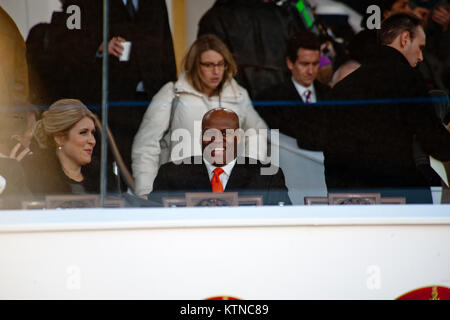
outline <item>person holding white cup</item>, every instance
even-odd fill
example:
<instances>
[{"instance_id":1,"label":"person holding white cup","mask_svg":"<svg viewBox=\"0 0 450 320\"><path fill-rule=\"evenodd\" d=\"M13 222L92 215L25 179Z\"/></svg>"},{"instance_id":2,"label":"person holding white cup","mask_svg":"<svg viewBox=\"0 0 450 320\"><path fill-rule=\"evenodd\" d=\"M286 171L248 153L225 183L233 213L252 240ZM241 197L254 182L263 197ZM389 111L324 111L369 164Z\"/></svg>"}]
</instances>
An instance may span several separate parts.
<instances>
[{"instance_id":1,"label":"person holding white cup","mask_svg":"<svg viewBox=\"0 0 450 320\"><path fill-rule=\"evenodd\" d=\"M119 36L115 37L113 37L108 43L108 53L116 57L121 61L128 61L129 59L131 46L131 42L130 42ZM103 44L102 42L98 50L99 53L103 53Z\"/></svg>"}]
</instances>

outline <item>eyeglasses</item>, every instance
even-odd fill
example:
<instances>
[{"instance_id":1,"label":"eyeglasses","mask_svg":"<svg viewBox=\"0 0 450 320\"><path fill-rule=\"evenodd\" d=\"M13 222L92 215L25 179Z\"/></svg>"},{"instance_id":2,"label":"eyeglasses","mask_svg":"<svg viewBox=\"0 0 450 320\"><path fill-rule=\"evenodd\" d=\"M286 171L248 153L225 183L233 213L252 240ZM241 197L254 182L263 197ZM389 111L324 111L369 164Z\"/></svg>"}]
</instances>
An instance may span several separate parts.
<instances>
[{"instance_id":1,"label":"eyeglasses","mask_svg":"<svg viewBox=\"0 0 450 320\"><path fill-rule=\"evenodd\" d=\"M214 63L208 63L200 62L200 65L206 69L208 71L213 71L216 67L220 70L223 70L227 68L227 64L223 61L220 62L216 64Z\"/></svg>"}]
</instances>

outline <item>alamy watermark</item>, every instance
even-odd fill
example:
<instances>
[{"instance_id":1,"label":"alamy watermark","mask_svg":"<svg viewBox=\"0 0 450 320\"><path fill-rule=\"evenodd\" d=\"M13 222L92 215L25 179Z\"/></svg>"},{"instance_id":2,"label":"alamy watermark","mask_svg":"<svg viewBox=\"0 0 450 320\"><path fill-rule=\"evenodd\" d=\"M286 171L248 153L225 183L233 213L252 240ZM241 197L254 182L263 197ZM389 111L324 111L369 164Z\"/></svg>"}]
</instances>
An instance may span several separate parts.
<instances>
[{"instance_id":1,"label":"alamy watermark","mask_svg":"<svg viewBox=\"0 0 450 320\"><path fill-rule=\"evenodd\" d=\"M371 265L367 267L366 272L367 276L366 281L366 285L369 290L380 290L381 288L381 269L379 266L375 265Z\"/></svg>"},{"instance_id":2,"label":"alamy watermark","mask_svg":"<svg viewBox=\"0 0 450 320\"><path fill-rule=\"evenodd\" d=\"M72 291L81 289L81 271L80 267L73 265L66 268L66 272L67 276L66 281L66 289Z\"/></svg>"},{"instance_id":3,"label":"alamy watermark","mask_svg":"<svg viewBox=\"0 0 450 320\"><path fill-rule=\"evenodd\" d=\"M379 6L377 5L371 5L367 7L366 12L366 13L370 15L367 19L366 21L366 25L367 29L371 30L374 29L380 29L381 27L381 10Z\"/></svg>"},{"instance_id":4,"label":"alamy watermark","mask_svg":"<svg viewBox=\"0 0 450 320\"><path fill-rule=\"evenodd\" d=\"M66 13L71 15L67 18L66 23L66 27L70 30L80 30L81 28L81 10L79 6L75 5L71 5L66 9Z\"/></svg>"}]
</instances>

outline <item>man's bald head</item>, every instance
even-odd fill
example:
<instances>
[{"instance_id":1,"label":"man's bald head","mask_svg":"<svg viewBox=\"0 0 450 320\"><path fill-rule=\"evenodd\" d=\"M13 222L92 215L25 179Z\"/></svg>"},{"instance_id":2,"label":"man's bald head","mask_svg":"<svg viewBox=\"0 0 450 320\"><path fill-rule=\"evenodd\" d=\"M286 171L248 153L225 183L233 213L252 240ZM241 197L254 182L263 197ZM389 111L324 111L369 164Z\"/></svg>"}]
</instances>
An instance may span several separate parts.
<instances>
[{"instance_id":1,"label":"man's bald head","mask_svg":"<svg viewBox=\"0 0 450 320\"><path fill-rule=\"evenodd\" d=\"M239 129L239 118L236 113L231 110L223 108L217 108L208 111L203 117L202 122L202 131L205 131L207 129L220 129L218 130L227 129Z\"/></svg>"},{"instance_id":2,"label":"man's bald head","mask_svg":"<svg viewBox=\"0 0 450 320\"><path fill-rule=\"evenodd\" d=\"M237 148L240 141L239 118L237 114L229 109L222 108L218 108L209 111L205 114L202 120L202 142L203 156L209 162L217 166L223 166L236 158L237 154Z\"/></svg>"}]
</instances>

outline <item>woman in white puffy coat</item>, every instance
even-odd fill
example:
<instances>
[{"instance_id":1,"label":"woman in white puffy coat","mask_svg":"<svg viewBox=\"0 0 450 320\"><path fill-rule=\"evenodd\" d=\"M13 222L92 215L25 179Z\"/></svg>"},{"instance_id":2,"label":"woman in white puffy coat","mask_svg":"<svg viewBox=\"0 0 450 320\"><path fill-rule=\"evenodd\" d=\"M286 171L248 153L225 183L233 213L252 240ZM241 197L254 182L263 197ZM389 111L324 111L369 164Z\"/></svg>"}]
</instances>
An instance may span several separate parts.
<instances>
[{"instance_id":1,"label":"woman in white puffy coat","mask_svg":"<svg viewBox=\"0 0 450 320\"><path fill-rule=\"evenodd\" d=\"M152 191L153 183L159 168L163 163L189 157L193 155L201 155L201 121L203 116L207 111L219 107L227 108L237 113L239 117L240 127L246 132L245 156L265 161L267 148L267 139L266 132L267 126L264 121L254 109L246 90L237 84L233 77L236 73L237 68L231 53L219 38L213 35L203 35L194 42L183 61L183 72L175 83L170 82L163 86L153 99L145 114L132 146L132 169L136 184L136 195L146 195ZM182 149L178 143L178 136L189 133L190 140L188 144L184 141ZM170 142L170 134L175 141Z\"/></svg>"}]
</instances>

